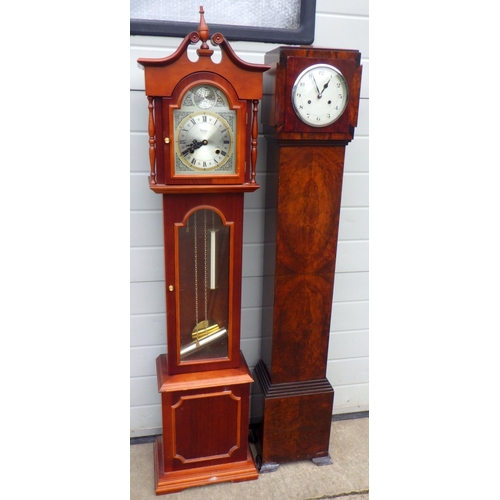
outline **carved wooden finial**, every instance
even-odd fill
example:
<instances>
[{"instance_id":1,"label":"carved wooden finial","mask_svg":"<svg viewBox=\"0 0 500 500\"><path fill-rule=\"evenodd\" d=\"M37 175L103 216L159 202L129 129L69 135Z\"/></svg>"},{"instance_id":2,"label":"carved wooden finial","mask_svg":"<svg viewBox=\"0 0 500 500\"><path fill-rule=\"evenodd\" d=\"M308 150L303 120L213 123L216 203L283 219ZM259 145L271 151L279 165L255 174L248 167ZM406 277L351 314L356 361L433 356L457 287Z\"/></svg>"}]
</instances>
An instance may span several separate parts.
<instances>
[{"instance_id":1,"label":"carved wooden finial","mask_svg":"<svg viewBox=\"0 0 500 500\"><path fill-rule=\"evenodd\" d=\"M198 29L198 33L200 37L202 43L201 47L197 51L198 56L211 56L214 50L209 49L207 42L209 38L209 30L208 26L205 21L204 15L204 11L203 6L200 6L200 20Z\"/></svg>"}]
</instances>

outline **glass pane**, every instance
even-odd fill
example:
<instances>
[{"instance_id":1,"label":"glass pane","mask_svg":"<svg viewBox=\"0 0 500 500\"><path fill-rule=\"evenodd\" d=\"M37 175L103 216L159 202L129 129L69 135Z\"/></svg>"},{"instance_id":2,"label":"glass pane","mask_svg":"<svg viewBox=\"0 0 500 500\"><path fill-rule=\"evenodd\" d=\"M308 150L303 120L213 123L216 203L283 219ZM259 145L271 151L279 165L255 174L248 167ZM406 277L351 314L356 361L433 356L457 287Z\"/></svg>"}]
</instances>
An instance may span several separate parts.
<instances>
[{"instance_id":1,"label":"glass pane","mask_svg":"<svg viewBox=\"0 0 500 500\"><path fill-rule=\"evenodd\" d=\"M225 2L218 0L204 0L203 5L205 13L205 19L208 25L216 24L278 28L285 29L297 29L300 21L300 14L301 0L275 0L271 3L267 0L244 0ZM130 19L143 19L199 23L199 0L130 0Z\"/></svg>"},{"instance_id":2,"label":"glass pane","mask_svg":"<svg viewBox=\"0 0 500 500\"><path fill-rule=\"evenodd\" d=\"M229 254L230 246L228 226L224 226L219 215L211 209L202 209L191 214L185 226L178 226L179 281L181 362L205 359L228 358L228 322L229 300Z\"/></svg>"}]
</instances>

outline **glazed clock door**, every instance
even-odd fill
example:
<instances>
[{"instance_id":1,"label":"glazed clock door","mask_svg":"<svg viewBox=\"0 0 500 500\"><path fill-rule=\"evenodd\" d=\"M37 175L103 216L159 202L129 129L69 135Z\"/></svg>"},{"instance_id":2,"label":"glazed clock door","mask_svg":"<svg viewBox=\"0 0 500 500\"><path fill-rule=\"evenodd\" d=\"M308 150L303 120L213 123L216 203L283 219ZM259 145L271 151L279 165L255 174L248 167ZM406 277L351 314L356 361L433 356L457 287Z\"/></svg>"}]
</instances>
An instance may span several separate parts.
<instances>
[{"instance_id":1,"label":"glazed clock door","mask_svg":"<svg viewBox=\"0 0 500 500\"><path fill-rule=\"evenodd\" d=\"M245 181L245 164L250 162L248 156L250 149L244 138L249 134L250 119L250 110L248 102L239 100L232 86L222 78L216 75L202 72L185 78L177 86L171 98L163 98L163 114L160 119L164 138L162 157L165 162L166 182L173 185L192 184L237 184Z\"/></svg>"},{"instance_id":2,"label":"glazed clock door","mask_svg":"<svg viewBox=\"0 0 500 500\"><path fill-rule=\"evenodd\" d=\"M180 363L210 359L223 359L228 357L229 281L230 227L225 224L220 214L213 208L195 208L187 217L184 222L176 225L176 254L178 261L176 267L178 288L177 301L179 343L180 341Z\"/></svg>"},{"instance_id":3,"label":"glazed clock door","mask_svg":"<svg viewBox=\"0 0 500 500\"><path fill-rule=\"evenodd\" d=\"M241 261L241 239L243 194L221 195L202 194L181 196L165 195L164 200L166 227L171 235L165 240L167 312L169 370L171 374L233 367L239 363L239 342L241 287L240 267Z\"/></svg>"}]
</instances>

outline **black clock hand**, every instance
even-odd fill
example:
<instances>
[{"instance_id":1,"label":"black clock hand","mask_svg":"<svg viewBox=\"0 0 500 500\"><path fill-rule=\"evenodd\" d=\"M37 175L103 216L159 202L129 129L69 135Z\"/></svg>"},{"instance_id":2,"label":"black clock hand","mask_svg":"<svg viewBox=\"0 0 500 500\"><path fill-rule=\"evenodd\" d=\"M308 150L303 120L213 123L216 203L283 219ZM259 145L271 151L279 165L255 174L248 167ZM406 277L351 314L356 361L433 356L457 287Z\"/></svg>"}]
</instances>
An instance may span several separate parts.
<instances>
[{"instance_id":1,"label":"black clock hand","mask_svg":"<svg viewBox=\"0 0 500 500\"><path fill-rule=\"evenodd\" d=\"M330 78L327 83L326 83L321 91L318 96L320 98L321 98L323 93L326 88L328 88L330 82L332 78L332 76L330 76Z\"/></svg>"},{"instance_id":2,"label":"black clock hand","mask_svg":"<svg viewBox=\"0 0 500 500\"><path fill-rule=\"evenodd\" d=\"M208 142L205 138L203 141L199 142L196 140L194 140L191 146L192 149L194 150L198 149L203 146L208 144Z\"/></svg>"},{"instance_id":3,"label":"black clock hand","mask_svg":"<svg viewBox=\"0 0 500 500\"><path fill-rule=\"evenodd\" d=\"M193 142L189 145L187 147L182 153L183 156L185 156L189 153L193 154L196 149L198 149L203 146L208 144L208 142L205 138L203 141L199 142L197 140L193 140Z\"/></svg>"},{"instance_id":4,"label":"black clock hand","mask_svg":"<svg viewBox=\"0 0 500 500\"><path fill-rule=\"evenodd\" d=\"M317 84L316 80L313 73L312 76L317 92L318 92L318 98L322 98L321 93Z\"/></svg>"}]
</instances>

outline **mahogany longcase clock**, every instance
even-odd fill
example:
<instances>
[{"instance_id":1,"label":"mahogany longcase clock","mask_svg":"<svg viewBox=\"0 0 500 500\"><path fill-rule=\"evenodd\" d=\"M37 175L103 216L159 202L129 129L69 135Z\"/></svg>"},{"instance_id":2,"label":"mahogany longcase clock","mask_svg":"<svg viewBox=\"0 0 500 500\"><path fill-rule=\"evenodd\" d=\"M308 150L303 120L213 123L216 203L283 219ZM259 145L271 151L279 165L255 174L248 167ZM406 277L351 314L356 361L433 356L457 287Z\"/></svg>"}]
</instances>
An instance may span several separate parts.
<instances>
[{"instance_id":1,"label":"mahogany longcase clock","mask_svg":"<svg viewBox=\"0 0 500 500\"><path fill-rule=\"evenodd\" d=\"M264 394L264 415L258 442L263 471L276 469L279 463L311 458L318 464L329 464L329 441L334 391L326 377L330 319L331 315L345 147L353 139L358 113L361 76L360 53L355 50L340 50L309 47L281 47L267 53L264 61L272 67L264 76L264 81L272 95L263 109L264 132L268 143L268 172L275 171L277 180L275 191L268 194L277 208L273 317L268 331L263 331L262 358L256 367L255 373Z\"/></svg>"},{"instance_id":2,"label":"mahogany longcase clock","mask_svg":"<svg viewBox=\"0 0 500 500\"><path fill-rule=\"evenodd\" d=\"M138 59L145 71L145 85L149 111L150 189L163 196L167 330L167 354L157 358L158 388L162 398L163 433L155 442L155 481L157 494L179 491L187 487L218 482L255 479L259 476L248 446L249 394L252 378L240 349L240 335L243 209L244 193L259 189L255 179L256 169L258 122L258 103L262 96L262 74L269 66L246 63L236 55L222 34L217 33L211 37L212 46L220 46L221 60L217 63L212 60L213 50L208 46L209 32L201 7L199 29L187 35L173 55L160 59ZM199 42L195 62L188 56L188 47Z\"/></svg>"}]
</instances>

